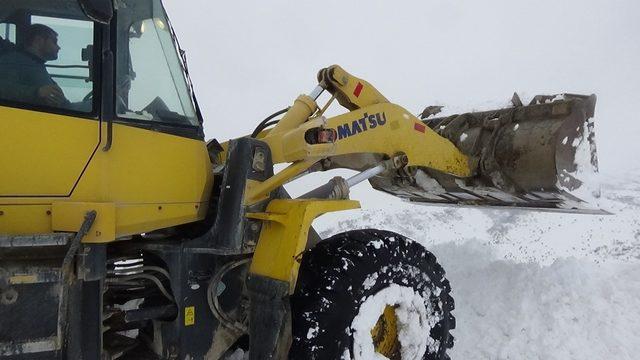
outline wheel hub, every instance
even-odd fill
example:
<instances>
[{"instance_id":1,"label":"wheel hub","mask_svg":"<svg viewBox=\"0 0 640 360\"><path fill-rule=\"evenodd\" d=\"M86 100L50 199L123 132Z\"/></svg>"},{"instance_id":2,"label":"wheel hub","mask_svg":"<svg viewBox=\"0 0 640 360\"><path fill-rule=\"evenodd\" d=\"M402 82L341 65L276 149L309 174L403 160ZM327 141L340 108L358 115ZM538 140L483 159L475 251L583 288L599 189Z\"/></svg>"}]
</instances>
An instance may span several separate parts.
<instances>
[{"instance_id":1,"label":"wheel hub","mask_svg":"<svg viewBox=\"0 0 640 360\"><path fill-rule=\"evenodd\" d=\"M401 355L400 350L401 346L398 337L397 318L394 306L387 305L371 332L372 339L376 352L392 360L401 360Z\"/></svg>"}]
</instances>

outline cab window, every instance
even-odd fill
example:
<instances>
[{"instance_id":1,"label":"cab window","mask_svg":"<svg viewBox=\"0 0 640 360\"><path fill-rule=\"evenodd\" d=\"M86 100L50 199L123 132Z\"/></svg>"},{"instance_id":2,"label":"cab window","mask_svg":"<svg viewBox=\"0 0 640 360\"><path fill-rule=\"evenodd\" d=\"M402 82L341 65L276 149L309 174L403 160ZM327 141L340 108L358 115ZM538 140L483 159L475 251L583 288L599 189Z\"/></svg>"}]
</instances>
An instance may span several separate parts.
<instances>
[{"instance_id":1,"label":"cab window","mask_svg":"<svg viewBox=\"0 0 640 360\"><path fill-rule=\"evenodd\" d=\"M46 110L53 109L62 112L73 112L92 113L94 108L93 94L95 85L93 75L94 23L86 18L75 1L42 1L31 1L21 7L21 2L11 2L0 6L0 45L0 101L9 105Z\"/></svg>"},{"instance_id":2,"label":"cab window","mask_svg":"<svg viewBox=\"0 0 640 360\"><path fill-rule=\"evenodd\" d=\"M117 13L118 31L118 43L116 67L116 112L119 117L142 123L184 126L195 126L199 125L188 84L184 75L181 61L176 49L164 10L159 0L121 0Z\"/></svg>"},{"instance_id":3,"label":"cab window","mask_svg":"<svg viewBox=\"0 0 640 360\"><path fill-rule=\"evenodd\" d=\"M16 28L15 24L7 23L0 23L0 38L9 42L13 44L15 44L16 38Z\"/></svg>"}]
</instances>

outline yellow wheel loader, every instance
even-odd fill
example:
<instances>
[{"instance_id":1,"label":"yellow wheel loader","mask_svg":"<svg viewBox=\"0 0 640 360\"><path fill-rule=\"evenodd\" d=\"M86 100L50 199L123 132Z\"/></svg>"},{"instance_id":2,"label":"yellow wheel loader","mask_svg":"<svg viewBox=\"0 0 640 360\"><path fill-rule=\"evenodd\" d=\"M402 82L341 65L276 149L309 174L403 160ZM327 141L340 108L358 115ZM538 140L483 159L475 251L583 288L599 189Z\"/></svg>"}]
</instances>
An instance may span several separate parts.
<instances>
[{"instance_id":1,"label":"yellow wheel loader","mask_svg":"<svg viewBox=\"0 0 640 360\"><path fill-rule=\"evenodd\" d=\"M321 240L310 225L321 214L360 207L358 201L349 199L349 188L366 180L374 188L417 203L540 209L550 211L590 211L571 192L581 186L576 151L586 145L591 164L596 164L592 119L596 96L566 95L536 98L526 106L515 95L510 108L435 118L438 107L428 107L419 117L389 101L370 84L333 65L319 71L316 88L258 124L252 134L222 143L204 140L203 121L189 79L186 62L160 0L2 0L0 8L0 359L223 359L241 348L253 359L448 359L446 352L453 344L454 304L444 270L423 246L398 234L376 229L353 230ZM356 171L349 179L337 177L293 200L282 186L294 179L339 167ZM335 101L347 110L341 115L326 118L325 111ZM317 104L324 91L331 95L326 104ZM288 164L276 173L275 164Z\"/></svg>"}]
</instances>

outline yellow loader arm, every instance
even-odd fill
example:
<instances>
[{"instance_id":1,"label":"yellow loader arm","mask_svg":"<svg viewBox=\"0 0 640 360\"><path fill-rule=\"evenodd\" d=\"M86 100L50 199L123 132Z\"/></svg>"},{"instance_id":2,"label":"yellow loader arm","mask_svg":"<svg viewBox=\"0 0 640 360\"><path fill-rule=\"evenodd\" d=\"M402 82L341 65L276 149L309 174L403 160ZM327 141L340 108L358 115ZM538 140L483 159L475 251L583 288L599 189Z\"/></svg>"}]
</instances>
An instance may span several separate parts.
<instances>
[{"instance_id":1,"label":"yellow loader arm","mask_svg":"<svg viewBox=\"0 0 640 360\"><path fill-rule=\"evenodd\" d=\"M322 112L314 115L318 108L313 97L305 95L301 95L284 117L262 140L268 143L271 149L274 163L302 161L349 154L364 153L381 154L390 158L402 154L407 156L408 166L424 166L465 178L471 175L467 157L448 140L440 136L423 124L419 119L403 108L390 102L371 85L365 81L351 76L338 66L334 66L320 71L320 87L331 92L341 105L352 111L329 119L322 117ZM424 151L427 143L430 151ZM328 135L323 142L323 134Z\"/></svg>"},{"instance_id":2,"label":"yellow loader arm","mask_svg":"<svg viewBox=\"0 0 640 360\"><path fill-rule=\"evenodd\" d=\"M319 161L349 155L371 154L376 158L375 163L346 166L341 167L358 169L372 167L384 159L402 158L401 165L396 161L395 168L409 166L430 168L459 177L467 177L472 175L468 157L458 150L455 145L426 126L416 117L401 107L391 103L366 81L355 78L336 65L320 72L320 86L310 95L301 95L276 126L260 138L270 146L273 163L293 163L290 167L264 182L250 187L245 203L251 203L265 198L266 194L292 178L307 170ZM327 119L322 114L315 101L323 89L330 91L340 104L352 110L348 113ZM335 81L336 77L341 79L341 83ZM428 151L424 151L427 143Z\"/></svg>"},{"instance_id":3,"label":"yellow loader arm","mask_svg":"<svg viewBox=\"0 0 640 360\"><path fill-rule=\"evenodd\" d=\"M260 183L250 182L244 204L251 204L266 198L271 191L304 172L343 168L369 172L357 180L369 180L374 188L416 202L481 206L508 206L569 211L590 212L584 203L569 192L582 185L575 174L581 171L575 161L579 148L587 148L592 164L596 164L593 123L588 121L593 115L596 96L566 95L534 98L532 103L525 106L514 96L512 108L458 115L445 118L418 118L400 106L391 103L369 83L350 74L336 64L320 71L318 75L319 85L308 95L301 95L274 128L257 135L271 150L273 163L292 163L287 169ZM353 184L336 180L322 192L312 192L305 197L344 198ZM334 98L351 112L329 118L322 116ZM325 89L333 95L328 104L320 108L315 101Z\"/></svg>"}]
</instances>

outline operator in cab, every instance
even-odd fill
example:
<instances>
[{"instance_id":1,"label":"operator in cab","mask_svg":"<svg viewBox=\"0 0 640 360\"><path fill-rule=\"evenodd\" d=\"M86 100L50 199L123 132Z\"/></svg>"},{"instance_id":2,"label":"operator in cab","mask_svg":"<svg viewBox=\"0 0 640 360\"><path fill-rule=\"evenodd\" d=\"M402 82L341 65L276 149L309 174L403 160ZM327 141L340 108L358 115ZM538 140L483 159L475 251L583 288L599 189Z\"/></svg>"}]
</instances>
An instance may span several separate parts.
<instances>
[{"instance_id":1,"label":"operator in cab","mask_svg":"<svg viewBox=\"0 0 640 360\"><path fill-rule=\"evenodd\" d=\"M65 108L70 108L71 104L64 94L62 90L47 71L45 63L57 59L60 48L57 43L58 35L54 30L47 26L40 24L31 24L26 32L23 44L10 51L0 55L0 99L17 101L31 104Z\"/></svg>"},{"instance_id":2,"label":"operator in cab","mask_svg":"<svg viewBox=\"0 0 640 360\"><path fill-rule=\"evenodd\" d=\"M0 35L0 55L4 53L13 49L13 45L10 41L3 39Z\"/></svg>"}]
</instances>

